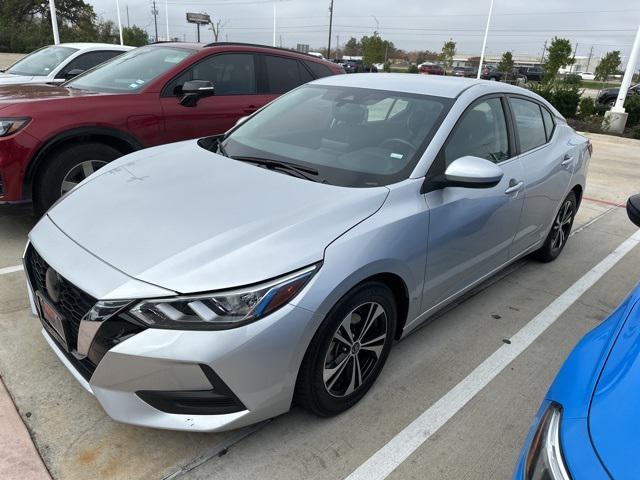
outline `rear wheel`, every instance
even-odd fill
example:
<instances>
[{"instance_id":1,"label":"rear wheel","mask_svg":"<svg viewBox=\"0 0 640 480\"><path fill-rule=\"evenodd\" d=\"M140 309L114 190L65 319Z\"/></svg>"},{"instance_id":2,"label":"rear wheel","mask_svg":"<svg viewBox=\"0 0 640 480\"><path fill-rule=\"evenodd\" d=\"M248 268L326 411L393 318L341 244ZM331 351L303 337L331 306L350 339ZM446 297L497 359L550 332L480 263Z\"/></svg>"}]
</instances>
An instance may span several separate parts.
<instances>
[{"instance_id":1,"label":"rear wheel","mask_svg":"<svg viewBox=\"0 0 640 480\"><path fill-rule=\"evenodd\" d=\"M560 254L564 248L569 237L577 209L577 200L574 192L571 192L564 200L555 218L551 229L544 244L540 249L533 253L533 257L542 262L549 262L555 260Z\"/></svg>"},{"instance_id":2,"label":"rear wheel","mask_svg":"<svg viewBox=\"0 0 640 480\"><path fill-rule=\"evenodd\" d=\"M38 215L42 215L57 199L66 194L74 187L90 175L104 166L122 155L120 151L108 145L100 143L83 143L61 148L50 157L45 160L45 164L36 179L34 194L34 207Z\"/></svg>"},{"instance_id":3,"label":"rear wheel","mask_svg":"<svg viewBox=\"0 0 640 480\"><path fill-rule=\"evenodd\" d=\"M331 416L346 410L358 402L374 383L385 363L394 338L397 314L397 310L393 293L383 284L376 282L369 282L358 287L341 299L328 315L320 326L308 348L301 366L296 387L295 400L306 409L320 416Z\"/></svg>"}]
</instances>

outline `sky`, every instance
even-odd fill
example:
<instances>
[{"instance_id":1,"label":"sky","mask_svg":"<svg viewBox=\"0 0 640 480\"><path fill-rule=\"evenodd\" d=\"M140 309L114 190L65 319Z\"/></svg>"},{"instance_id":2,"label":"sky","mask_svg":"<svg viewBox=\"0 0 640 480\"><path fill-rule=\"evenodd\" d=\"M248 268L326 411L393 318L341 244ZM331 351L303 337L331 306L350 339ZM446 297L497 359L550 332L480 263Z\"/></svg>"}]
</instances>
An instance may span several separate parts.
<instances>
[{"instance_id":1,"label":"sky","mask_svg":"<svg viewBox=\"0 0 640 480\"><path fill-rule=\"evenodd\" d=\"M640 20L640 2L636 0L583 0L579 1L545 0L495 0L487 45L487 54L499 54L507 50L519 55L541 55L545 40L557 35L571 40L578 56L588 56L593 46L593 55L598 57L611 50L622 50L623 62L628 55ZM377 30L384 39L393 41L396 47L408 50L441 50L443 42L452 38L457 44L458 53L479 55L491 0L334 0L332 48L338 43L342 45L352 36L359 38ZM203 12L223 21L220 40L272 44L274 1L268 0L156 0L159 13L157 18L159 36L165 36L167 7L170 35L188 41L196 41L196 26L186 22L185 12ZM327 46L330 0L278 0L276 4L276 42L285 47L295 47L298 43L309 44L312 49ZM139 25L153 36L155 28L152 13L152 0L119 0L123 25ZM99 17L116 21L116 0L84 0L93 5ZM201 41L213 41L213 32L202 26Z\"/></svg>"}]
</instances>

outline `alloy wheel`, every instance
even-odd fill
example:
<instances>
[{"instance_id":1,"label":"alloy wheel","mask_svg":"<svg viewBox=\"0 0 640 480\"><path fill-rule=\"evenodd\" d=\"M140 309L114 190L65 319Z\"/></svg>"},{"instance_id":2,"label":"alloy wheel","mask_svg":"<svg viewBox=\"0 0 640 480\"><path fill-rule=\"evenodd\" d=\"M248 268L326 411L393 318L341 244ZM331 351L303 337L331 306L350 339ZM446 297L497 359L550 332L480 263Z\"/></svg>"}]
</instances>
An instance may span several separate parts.
<instances>
[{"instance_id":1,"label":"alloy wheel","mask_svg":"<svg viewBox=\"0 0 640 480\"><path fill-rule=\"evenodd\" d=\"M566 242L570 232L574 214L573 203L567 199L560 209L553 224L553 233L551 246L552 250L559 250Z\"/></svg>"},{"instance_id":2,"label":"alloy wheel","mask_svg":"<svg viewBox=\"0 0 640 480\"><path fill-rule=\"evenodd\" d=\"M372 373L379 362L387 338L388 326L388 316L383 306L376 302L367 302L355 308L345 317L336 330L330 344L324 361L323 380L327 392L334 397L344 397L351 394L363 385Z\"/></svg>"},{"instance_id":3,"label":"alloy wheel","mask_svg":"<svg viewBox=\"0 0 640 480\"><path fill-rule=\"evenodd\" d=\"M68 171L64 177L61 186L61 195L64 195L86 178L96 171L105 166L108 162L101 160L87 160L78 164Z\"/></svg>"}]
</instances>

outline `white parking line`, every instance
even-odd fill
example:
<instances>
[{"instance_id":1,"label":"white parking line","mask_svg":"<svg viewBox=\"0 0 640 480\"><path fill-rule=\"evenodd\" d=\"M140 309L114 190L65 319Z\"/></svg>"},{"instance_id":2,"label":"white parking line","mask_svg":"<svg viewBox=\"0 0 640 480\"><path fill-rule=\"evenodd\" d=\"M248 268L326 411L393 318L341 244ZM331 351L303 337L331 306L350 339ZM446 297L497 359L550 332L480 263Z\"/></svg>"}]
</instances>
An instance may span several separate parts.
<instances>
[{"instance_id":1,"label":"white parking line","mask_svg":"<svg viewBox=\"0 0 640 480\"><path fill-rule=\"evenodd\" d=\"M23 270L23 266L21 265L16 265L14 266L0 268L0 275L3 275Z\"/></svg>"},{"instance_id":2,"label":"white parking line","mask_svg":"<svg viewBox=\"0 0 640 480\"><path fill-rule=\"evenodd\" d=\"M529 346L574 303L626 255L630 251L640 243L640 230L632 235L592 269L577 281L511 338L511 344L504 344L483 362L457 385L406 427L345 479L347 480L383 480L470 401L479 392Z\"/></svg>"}]
</instances>

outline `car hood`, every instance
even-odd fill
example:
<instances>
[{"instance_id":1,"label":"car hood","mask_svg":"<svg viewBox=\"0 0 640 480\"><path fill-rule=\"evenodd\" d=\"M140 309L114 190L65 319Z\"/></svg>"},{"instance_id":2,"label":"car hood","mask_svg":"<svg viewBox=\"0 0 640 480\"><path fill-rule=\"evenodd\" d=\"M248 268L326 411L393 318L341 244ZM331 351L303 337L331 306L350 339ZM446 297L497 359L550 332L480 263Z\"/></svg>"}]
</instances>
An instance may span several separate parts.
<instances>
[{"instance_id":1,"label":"car hood","mask_svg":"<svg viewBox=\"0 0 640 480\"><path fill-rule=\"evenodd\" d=\"M89 91L69 88L54 85L42 84L3 85L2 85L0 82L0 105L14 104L37 101L48 100L53 100L63 98L91 96L98 95L98 93Z\"/></svg>"},{"instance_id":2,"label":"car hood","mask_svg":"<svg viewBox=\"0 0 640 480\"><path fill-rule=\"evenodd\" d=\"M599 456L613 478L622 479L637 478L637 463L640 441L640 287L634 295L635 301L608 357L596 386L592 400L589 415L589 427L593 444Z\"/></svg>"},{"instance_id":3,"label":"car hood","mask_svg":"<svg viewBox=\"0 0 640 480\"><path fill-rule=\"evenodd\" d=\"M141 151L121 158L98 172L74 190L48 212L48 216L61 230L82 247L119 270L135 278L182 293L216 290L242 286L273 278L322 260L325 248L340 235L378 210L389 194L386 187L356 189L326 185L272 171L214 154L198 146L195 140Z\"/></svg>"},{"instance_id":4,"label":"car hood","mask_svg":"<svg viewBox=\"0 0 640 480\"><path fill-rule=\"evenodd\" d=\"M12 85L17 84L28 83L38 81L46 82L48 79L48 77L42 76L35 76L19 75L4 73L0 73L0 86L5 85Z\"/></svg>"}]
</instances>

